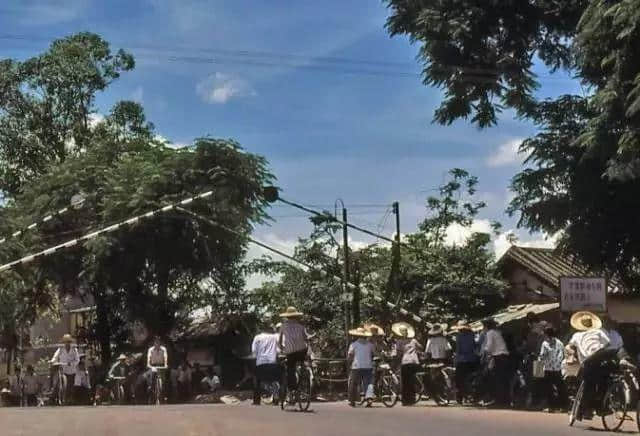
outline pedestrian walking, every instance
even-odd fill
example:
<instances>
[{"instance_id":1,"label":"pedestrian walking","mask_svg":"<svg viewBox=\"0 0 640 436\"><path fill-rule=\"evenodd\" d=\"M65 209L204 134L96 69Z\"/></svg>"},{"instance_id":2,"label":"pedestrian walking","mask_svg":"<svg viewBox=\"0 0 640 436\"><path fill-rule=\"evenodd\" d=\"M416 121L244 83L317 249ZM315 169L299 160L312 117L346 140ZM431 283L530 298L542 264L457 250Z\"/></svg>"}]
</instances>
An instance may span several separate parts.
<instances>
[{"instance_id":1,"label":"pedestrian walking","mask_svg":"<svg viewBox=\"0 0 640 436\"><path fill-rule=\"evenodd\" d=\"M564 356L564 344L558 339L554 328L549 326L544 329L545 337L541 345L539 359L543 364L544 368L543 389L544 395L549 411L566 409L568 405L568 399L566 387L561 373ZM556 398L554 394L554 387L558 394Z\"/></svg>"},{"instance_id":2,"label":"pedestrian walking","mask_svg":"<svg viewBox=\"0 0 640 436\"><path fill-rule=\"evenodd\" d=\"M262 331L253 338L251 350L256 359L256 368L254 382L253 405L260 405L263 390L266 386L266 392L272 396L274 404L278 404L279 392L280 368L277 361L279 336L271 326L269 321L263 323Z\"/></svg>"},{"instance_id":3,"label":"pedestrian walking","mask_svg":"<svg viewBox=\"0 0 640 436\"><path fill-rule=\"evenodd\" d=\"M367 400L373 399L373 387L372 383L373 369L373 356L375 352L375 346L373 342L368 339L372 337L372 332L362 327L348 331L356 340L350 344L347 355L347 359L350 369L350 373L348 385L349 401L350 406L354 407L360 395L361 390ZM370 406L370 402L366 405Z\"/></svg>"},{"instance_id":4,"label":"pedestrian walking","mask_svg":"<svg viewBox=\"0 0 640 436\"><path fill-rule=\"evenodd\" d=\"M466 321L460 320L456 326L457 333L456 335L455 366L456 399L459 404L463 403L467 390L466 384L469 377L472 373L478 369L479 365L478 347L476 341L475 335Z\"/></svg>"},{"instance_id":5,"label":"pedestrian walking","mask_svg":"<svg viewBox=\"0 0 640 436\"><path fill-rule=\"evenodd\" d=\"M397 338L392 349L392 356L396 357L400 359L401 377L401 398L403 406L409 406L416 403L416 374L420 368L419 350L422 349L422 345L415 339L415 330L411 325L405 322L397 322L392 325L392 331Z\"/></svg>"}]
</instances>

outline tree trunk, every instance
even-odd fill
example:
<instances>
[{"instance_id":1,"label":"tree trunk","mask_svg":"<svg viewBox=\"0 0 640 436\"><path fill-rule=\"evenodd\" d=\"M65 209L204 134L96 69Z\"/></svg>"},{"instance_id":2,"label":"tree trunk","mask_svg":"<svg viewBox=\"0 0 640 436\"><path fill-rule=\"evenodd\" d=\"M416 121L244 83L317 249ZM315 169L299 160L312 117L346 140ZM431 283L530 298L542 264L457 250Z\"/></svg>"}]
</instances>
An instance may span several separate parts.
<instances>
[{"instance_id":1,"label":"tree trunk","mask_svg":"<svg viewBox=\"0 0 640 436\"><path fill-rule=\"evenodd\" d=\"M101 361L103 366L109 365L111 361L111 337L108 312L109 308L102 290L96 290L94 292L94 297L96 305L96 334L98 342L100 346L101 356Z\"/></svg>"}]
</instances>

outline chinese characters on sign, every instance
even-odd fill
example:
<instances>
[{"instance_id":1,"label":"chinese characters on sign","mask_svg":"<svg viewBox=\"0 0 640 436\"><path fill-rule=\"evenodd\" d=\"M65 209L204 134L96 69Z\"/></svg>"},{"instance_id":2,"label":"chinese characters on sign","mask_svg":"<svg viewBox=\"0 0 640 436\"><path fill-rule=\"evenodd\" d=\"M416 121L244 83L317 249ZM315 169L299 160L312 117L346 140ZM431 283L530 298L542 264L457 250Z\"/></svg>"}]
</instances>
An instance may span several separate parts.
<instances>
[{"instance_id":1,"label":"chinese characters on sign","mask_svg":"<svg viewBox=\"0 0 640 436\"><path fill-rule=\"evenodd\" d=\"M560 277L561 303L561 310L571 312L583 310L598 312L606 312L606 282L605 278L591 277Z\"/></svg>"}]
</instances>

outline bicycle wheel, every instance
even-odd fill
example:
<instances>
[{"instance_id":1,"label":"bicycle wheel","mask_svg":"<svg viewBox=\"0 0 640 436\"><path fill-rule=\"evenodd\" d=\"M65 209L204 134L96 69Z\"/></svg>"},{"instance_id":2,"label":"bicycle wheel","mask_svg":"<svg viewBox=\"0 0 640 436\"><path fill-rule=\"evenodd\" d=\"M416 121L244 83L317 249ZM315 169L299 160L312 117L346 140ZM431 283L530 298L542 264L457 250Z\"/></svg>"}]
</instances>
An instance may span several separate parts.
<instances>
[{"instance_id":1,"label":"bicycle wheel","mask_svg":"<svg viewBox=\"0 0 640 436\"><path fill-rule=\"evenodd\" d=\"M387 374L380 377L379 382L378 389L382 403L387 407L390 408L395 406L399 398L398 391L399 393L399 383L394 378L392 374Z\"/></svg>"},{"instance_id":2,"label":"bicycle wheel","mask_svg":"<svg viewBox=\"0 0 640 436\"><path fill-rule=\"evenodd\" d=\"M636 400L636 423L639 433L640 431L640 400Z\"/></svg>"},{"instance_id":3,"label":"bicycle wheel","mask_svg":"<svg viewBox=\"0 0 640 436\"><path fill-rule=\"evenodd\" d=\"M569 426L573 426L579 414L579 410L581 405L582 399L584 392L584 382L582 382L579 387L574 398L572 406L569 415Z\"/></svg>"},{"instance_id":4,"label":"bicycle wheel","mask_svg":"<svg viewBox=\"0 0 640 436\"><path fill-rule=\"evenodd\" d=\"M609 387L603 399L602 408L602 413L601 417L604 428L609 431L616 431L620 429L626 417L628 404L624 383L618 380L613 382Z\"/></svg>"},{"instance_id":5,"label":"bicycle wheel","mask_svg":"<svg viewBox=\"0 0 640 436\"><path fill-rule=\"evenodd\" d=\"M301 366L298 371L298 377L297 398L298 406L301 411L307 411L310 406L312 395L312 391L311 374L309 373L309 369L304 366Z\"/></svg>"},{"instance_id":6,"label":"bicycle wheel","mask_svg":"<svg viewBox=\"0 0 640 436\"><path fill-rule=\"evenodd\" d=\"M431 398L427 389L426 390L426 385L425 381L426 373L422 372L415 373L416 401L427 401Z\"/></svg>"}]
</instances>

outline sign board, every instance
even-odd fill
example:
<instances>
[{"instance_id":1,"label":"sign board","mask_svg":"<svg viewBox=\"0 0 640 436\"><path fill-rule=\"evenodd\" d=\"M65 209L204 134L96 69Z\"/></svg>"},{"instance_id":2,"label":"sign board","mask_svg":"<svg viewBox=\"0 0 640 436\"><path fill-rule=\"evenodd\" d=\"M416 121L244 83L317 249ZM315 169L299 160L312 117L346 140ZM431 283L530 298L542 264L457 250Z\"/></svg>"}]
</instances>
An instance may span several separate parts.
<instances>
[{"instance_id":1,"label":"sign board","mask_svg":"<svg viewBox=\"0 0 640 436\"><path fill-rule=\"evenodd\" d=\"M573 312L582 310L596 312L606 312L606 296L607 292L606 279L601 277L560 277L561 312Z\"/></svg>"}]
</instances>

